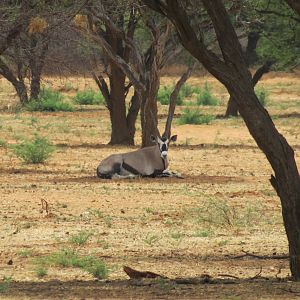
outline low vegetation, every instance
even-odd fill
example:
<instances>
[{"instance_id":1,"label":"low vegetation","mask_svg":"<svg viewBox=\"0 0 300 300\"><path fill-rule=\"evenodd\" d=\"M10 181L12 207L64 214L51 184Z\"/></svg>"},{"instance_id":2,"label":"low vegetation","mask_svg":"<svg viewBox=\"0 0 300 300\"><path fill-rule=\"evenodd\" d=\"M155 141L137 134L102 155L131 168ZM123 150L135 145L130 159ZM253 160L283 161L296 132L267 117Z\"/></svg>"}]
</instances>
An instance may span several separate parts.
<instances>
[{"instance_id":1,"label":"low vegetation","mask_svg":"<svg viewBox=\"0 0 300 300\"><path fill-rule=\"evenodd\" d=\"M212 115L204 115L200 113L199 109L193 109L188 107L186 108L185 108L182 115L179 119L178 122L180 125L187 124L198 124L196 125L205 124L209 124L216 118Z\"/></svg>"},{"instance_id":2,"label":"low vegetation","mask_svg":"<svg viewBox=\"0 0 300 300\"><path fill-rule=\"evenodd\" d=\"M197 103L198 105L209 106L215 106L219 105L219 101L212 93L212 89L207 82L206 82L203 89L202 88L197 96Z\"/></svg>"},{"instance_id":3,"label":"low vegetation","mask_svg":"<svg viewBox=\"0 0 300 300\"><path fill-rule=\"evenodd\" d=\"M108 277L109 272L107 267L104 262L93 255L83 256L79 255L79 254L76 250L67 248L68 249L63 249L58 252L52 254L38 259L37 262L37 275L39 276L38 270L42 270L41 273L47 275L47 267L68 267L79 268L91 274L96 278L100 279L104 279Z\"/></svg>"},{"instance_id":4,"label":"low vegetation","mask_svg":"<svg viewBox=\"0 0 300 300\"><path fill-rule=\"evenodd\" d=\"M11 285L12 277L10 277L4 276L2 280L1 282L0 280L0 294L6 293L9 289Z\"/></svg>"},{"instance_id":5,"label":"low vegetation","mask_svg":"<svg viewBox=\"0 0 300 300\"><path fill-rule=\"evenodd\" d=\"M26 106L26 108L30 111L48 111L52 112L59 111L74 111L74 107L71 103L64 102L64 98L62 94L59 92L55 91L50 88L43 88L40 93L39 98L35 100L31 100Z\"/></svg>"},{"instance_id":6,"label":"low vegetation","mask_svg":"<svg viewBox=\"0 0 300 300\"><path fill-rule=\"evenodd\" d=\"M34 164L43 163L48 159L49 159L54 152L55 151L55 147L45 137L41 137L37 135L36 135L34 139L30 141L25 141L20 144L16 145L12 147L16 155L26 163L32 163Z\"/></svg>"},{"instance_id":7,"label":"low vegetation","mask_svg":"<svg viewBox=\"0 0 300 300\"><path fill-rule=\"evenodd\" d=\"M105 103L103 95L100 92L98 93L91 89L88 90L80 91L79 91L74 98L74 102L77 104L84 105L96 105L103 104Z\"/></svg>"},{"instance_id":8,"label":"low vegetation","mask_svg":"<svg viewBox=\"0 0 300 300\"><path fill-rule=\"evenodd\" d=\"M255 92L261 104L265 107L269 102L269 93L267 89L261 86L262 87L257 87L255 90Z\"/></svg>"}]
</instances>

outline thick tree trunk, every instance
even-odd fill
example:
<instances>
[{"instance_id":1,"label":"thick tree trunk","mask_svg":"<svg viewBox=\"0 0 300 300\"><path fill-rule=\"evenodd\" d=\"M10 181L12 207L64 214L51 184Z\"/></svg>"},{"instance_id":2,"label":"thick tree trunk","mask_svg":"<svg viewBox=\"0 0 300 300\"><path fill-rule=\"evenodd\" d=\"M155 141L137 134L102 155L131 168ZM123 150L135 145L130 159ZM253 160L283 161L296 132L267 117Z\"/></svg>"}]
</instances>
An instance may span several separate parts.
<instances>
[{"instance_id":1,"label":"thick tree trunk","mask_svg":"<svg viewBox=\"0 0 300 300\"><path fill-rule=\"evenodd\" d=\"M28 103L29 101L28 97L27 90L26 86L23 81L19 81L14 83L13 84L16 90L18 96L22 105L24 105Z\"/></svg>"},{"instance_id":2,"label":"thick tree trunk","mask_svg":"<svg viewBox=\"0 0 300 300\"><path fill-rule=\"evenodd\" d=\"M111 127L112 127L110 144L114 145L118 144L127 145L133 145L134 141L128 130L126 116L125 93L124 89L125 83L125 76L118 66L111 62L111 67L110 86L111 90L110 91L110 102L111 106L110 109Z\"/></svg>"},{"instance_id":3,"label":"thick tree trunk","mask_svg":"<svg viewBox=\"0 0 300 300\"><path fill-rule=\"evenodd\" d=\"M127 126L129 133L130 138L133 142L135 136L136 128L135 126L138 114L140 109L141 103L141 98L139 94L135 91L133 97L132 95L131 104L129 108L126 120L127 120Z\"/></svg>"},{"instance_id":4,"label":"thick tree trunk","mask_svg":"<svg viewBox=\"0 0 300 300\"><path fill-rule=\"evenodd\" d=\"M209 72L225 85L229 93L237 104L239 111L245 122L248 129L259 147L265 154L274 171L275 175L271 177L271 182L281 200L284 224L289 244L290 264L291 272L294 280L300 280L300 179L299 174L294 156L294 152L283 136L278 132L268 113L260 103L254 91L253 82L245 60L236 34L222 0L201 0L213 24L218 41L222 54L222 60L206 47L203 42L204 39L198 39L197 35L190 24L189 19L184 9L179 5L178 0L167 0L163 2L159 1L143 0L147 5L169 17L173 22L177 30L182 43L188 51L200 61Z\"/></svg>"},{"instance_id":5,"label":"thick tree trunk","mask_svg":"<svg viewBox=\"0 0 300 300\"><path fill-rule=\"evenodd\" d=\"M159 88L160 83L158 71L157 69L155 72L151 71L151 77L148 82L146 92L142 95L141 110L141 116L142 138L142 147L146 147L154 145L151 139L151 135L157 136L158 121L157 116L158 109L157 106L157 96Z\"/></svg>"}]
</instances>

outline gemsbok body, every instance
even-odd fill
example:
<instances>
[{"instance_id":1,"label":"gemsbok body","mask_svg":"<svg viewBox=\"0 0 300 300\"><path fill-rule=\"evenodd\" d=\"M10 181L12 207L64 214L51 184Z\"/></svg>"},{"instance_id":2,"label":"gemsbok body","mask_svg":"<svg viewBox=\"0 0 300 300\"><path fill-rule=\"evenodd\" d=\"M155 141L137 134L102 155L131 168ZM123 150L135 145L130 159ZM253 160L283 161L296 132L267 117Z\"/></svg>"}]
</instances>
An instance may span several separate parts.
<instances>
[{"instance_id":1,"label":"gemsbok body","mask_svg":"<svg viewBox=\"0 0 300 300\"><path fill-rule=\"evenodd\" d=\"M150 176L154 177L159 176L167 176L172 173L167 170L169 165L168 156L169 142L176 142L177 136L175 135L169 138L157 136L158 137L151 136L152 141L156 143L156 145L130 152L121 154L112 154L101 162L97 169L97 173L98 177L103 178L123 177L146 176Z\"/></svg>"}]
</instances>

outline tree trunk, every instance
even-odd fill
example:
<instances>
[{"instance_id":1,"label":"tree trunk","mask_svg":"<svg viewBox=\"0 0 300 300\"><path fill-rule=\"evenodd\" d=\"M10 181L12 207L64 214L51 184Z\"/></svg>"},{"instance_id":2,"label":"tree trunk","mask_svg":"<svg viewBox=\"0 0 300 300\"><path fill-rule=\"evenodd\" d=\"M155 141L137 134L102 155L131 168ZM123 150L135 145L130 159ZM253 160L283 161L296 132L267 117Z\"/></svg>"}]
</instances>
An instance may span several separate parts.
<instances>
[{"instance_id":1,"label":"tree trunk","mask_svg":"<svg viewBox=\"0 0 300 300\"><path fill-rule=\"evenodd\" d=\"M225 117L228 118L232 116L233 117L237 117L238 115L238 108L236 103L233 99L231 95L230 97L227 105L227 111L226 109Z\"/></svg>"},{"instance_id":2,"label":"tree trunk","mask_svg":"<svg viewBox=\"0 0 300 300\"><path fill-rule=\"evenodd\" d=\"M127 120L127 126L129 133L130 138L134 143L134 139L136 130L135 125L140 108L141 104L141 98L139 94L135 91L133 97L132 95L131 104L129 108L126 120Z\"/></svg>"},{"instance_id":3,"label":"tree trunk","mask_svg":"<svg viewBox=\"0 0 300 300\"><path fill-rule=\"evenodd\" d=\"M148 78L148 82L146 92L142 94L143 96L141 106L141 116L142 138L142 147L146 147L154 145L151 139L151 135L157 136L158 121L157 116L158 109L157 106L157 96L159 88L160 83L158 71L157 69L154 73L152 69L150 78Z\"/></svg>"},{"instance_id":4,"label":"tree trunk","mask_svg":"<svg viewBox=\"0 0 300 300\"><path fill-rule=\"evenodd\" d=\"M27 90L26 86L23 80L18 80L13 73L1 58L0 59L0 74L6 78L14 87L16 91L22 105L24 105L28 103L28 99Z\"/></svg>"},{"instance_id":5,"label":"tree trunk","mask_svg":"<svg viewBox=\"0 0 300 300\"><path fill-rule=\"evenodd\" d=\"M41 73L35 70L31 70L32 74L30 89L30 98L33 99L37 99L40 93L40 87Z\"/></svg>"},{"instance_id":6,"label":"tree trunk","mask_svg":"<svg viewBox=\"0 0 300 300\"><path fill-rule=\"evenodd\" d=\"M109 78L110 82L110 105L111 103L110 111L111 127L112 127L110 144L113 145L119 144L126 145L133 145L134 141L128 130L126 116L125 91L124 92L125 80L125 75L117 65L113 62L111 62L111 74Z\"/></svg>"},{"instance_id":7,"label":"tree trunk","mask_svg":"<svg viewBox=\"0 0 300 300\"><path fill-rule=\"evenodd\" d=\"M213 24L218 41L222 54L222 60L206 47L203 42L204 39L198 39L197 35L190 24L189 19L185 11L179 4L177 0L156 1L144 0L146 4L172 19L181 41L185 48L203 64L205 68L221 82L225 85L229 93L236 103L240 113L244 120L250 133L253 137L261 150L263 151L274 171L275 175L271 177L271 182L281 200L284 224L289 244L290 264L291 272L294 280L300 280L300 179L299 174L294 156L294 152L286 140L277 130L268 113L260 103L254 91L253 82L242 52L241 46L238 41L236 34L222 0L201 0Z\"/></svg>"}]
</instances>

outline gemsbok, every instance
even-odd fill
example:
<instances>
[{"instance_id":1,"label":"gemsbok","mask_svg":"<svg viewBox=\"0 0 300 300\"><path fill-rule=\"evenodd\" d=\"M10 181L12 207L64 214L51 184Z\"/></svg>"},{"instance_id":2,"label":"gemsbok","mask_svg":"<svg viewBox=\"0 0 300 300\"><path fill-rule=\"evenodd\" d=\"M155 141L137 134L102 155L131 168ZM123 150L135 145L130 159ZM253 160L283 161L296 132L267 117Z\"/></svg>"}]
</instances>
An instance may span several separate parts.
<instances>
[{"instance_id":1,"label":"gemsbok","mask_svg":"<svg viewBox=\"0 0 300 300\"><path fill-rule=\"evenodd\" d=\"M113 154L101 161L97 169L97 176L101 178L105 178L109 179L114 178L130 178L139 176L144 177L171 177L169 176L181 177L180 174L175 173L168 170L169 163L168 158L168 151L170 142L175 142L177 139L177 135L171 136L171 125L174 114L176 103L176 97L175 100L171 99L169 109L167 120L164 133L160 136L159 129L156 130L156 136L151 135L151 140L155 145L139 149L131 152L119 154Z\"/></svg>"}]
</instances>

